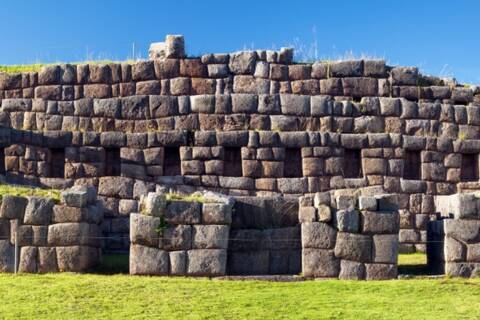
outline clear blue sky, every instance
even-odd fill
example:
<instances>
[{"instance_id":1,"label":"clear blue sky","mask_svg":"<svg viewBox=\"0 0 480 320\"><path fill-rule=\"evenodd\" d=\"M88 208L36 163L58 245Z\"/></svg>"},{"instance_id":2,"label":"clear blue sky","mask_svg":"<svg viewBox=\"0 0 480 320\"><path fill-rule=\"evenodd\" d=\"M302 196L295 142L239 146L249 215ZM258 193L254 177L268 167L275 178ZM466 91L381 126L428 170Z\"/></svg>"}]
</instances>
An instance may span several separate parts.
<instances>
[{"instance_id":1,"label":"clear blue sky","mask_svg":"<svg viewBox=\"0 0 480 320\"><path fill-rule=\"evenodd\" d=\"M79 1L67 0L2 0L0 11L0 27L2 38L0 49L0 64L19 64L37 62L75 61L104 58L122 60L132 56L132 43L135 43L136 51L146 58L149 42L163 41L165 34L182 34L186 37L187 54L194 55L210 52L229 52L245 48L277 48L293 43L302 44L307 51L316 40L319 58L333 58L353 52L355 56L366 55L386 58L392 64L419 66L426 73L445 76L454 76L459 80L471 83L480 83L480 24L478 20L480 9L480 1L415 0L396 0L306 1L298 0L254 1L246 0L198 1L168 0L164 1L84 0Z\"/></svg>"}]
</instances>

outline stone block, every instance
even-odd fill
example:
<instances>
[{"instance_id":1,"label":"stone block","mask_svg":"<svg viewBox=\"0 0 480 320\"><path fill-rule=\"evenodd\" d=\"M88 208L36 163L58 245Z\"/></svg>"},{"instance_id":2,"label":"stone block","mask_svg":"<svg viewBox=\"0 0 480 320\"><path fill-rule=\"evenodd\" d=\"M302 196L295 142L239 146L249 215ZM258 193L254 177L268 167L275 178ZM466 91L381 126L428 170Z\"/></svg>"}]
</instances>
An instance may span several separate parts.
<instances>
[{"instance_id":1,"label":"stone block","mask_svg":"<svg viewBox=\"0 0 480 320\"><path fill-rule=\"evenodd\" d=\"M54 202L52 199L50 199L39 197L28 197L28 203L25 209L24 223L34 225L47 225L50 223L53 210Z\"/></svg>"},{"instance_id":2,"label":"stone block","mask_svg":"<svg viewBox=\"0 0 480 320\"><path fill-rule=\"evenodd\" d=\"M170 253L169 251L170 269L170 274L173 275L186 275L187 269L187 255L186 251L171 251Z\"/></svg>"},{"instance_id":3,"label":"stone block","mask_svg":"<svg viewBox=\"0 0 480 320\"><path fill-rule=\"evenodd\" d=\"M307 206L303 207L300 207L299 210L299 222L301 223L314 222L317 220L316 217L316 209L315 207Z\"/></svg>"},{"instance_id":4,"label":"stone block","mask_svg":"<svg viewBox=\"0 0 480 320\"><path fill-rule=\"evenodd\" d=\"M193 276L220 276L225 275L226 269L226 265L227 255L226 250L222 249L200 249L196 250L189 250L187 253L187 274Z\"/></svg>"},{"instance_id":5,"label":"stone block","mask_svg":"<svg viewBox=\"0 0 480 320\"><path fill-rule=\"evenodd\" d=\"M399 209L399 198L397 194L385 194L383 195L379 195L375 196L376 200L377 198L378 210L383 211L395 211Z\"/></svg>"},{"instance_id":6,"label":"stone block","mask_svg":"<svg viewBox=\"0 0 480 320\"><path fill-rule=\"evenodd\" d=\"M140 214L132 213L130 216L130 242L134 244L144 245L154 247L158 247L159 243L160 234L161 230L159 229L160 225L160 218L156 217L148 216Z\"/></svg>"},{"instance_id":7,"label":"stone block","mask_svg":"<svg viewBox=\"0 0 480 320\"><path fill-rule=\"evenodd\" d=\"M99 179L98 193L102 196L123 198L130 199L133 197L133 190L134 180L129 178L121 177L103 177Z\"/></svg>"},{"instance_id":8,"label":"stone block","mask_svg":"<svg viewBox=\"0 0 480 320\"><path fill-rule=\"evenodd\" d=\"M231 95L232 103L232 112L235 113L256 113L258 104L258 96L253 94L244 94L238 93L240 94L233 94Z\"/></svg>"},{"instance_id":9,"label":"stone block","mask_svg":"<svg viewBox=\"0 0 480 320\"><path fill-rule=\"evenodd\" d=\"M471 243L476 241L480 231L480 220L459 220L448 219L444 220L443 219L445 235L448 237L454 238L460 241Z\"/></svg>"},{"instance_id":10,"label":"stone block","mask_svg":"<svg viewBox=\"0 0 480 320\"><path fill-rule=\"evenodd\" d=\"M362 232L365 233L376 234L389 233L391 234L399 232L400 218L398 212L391 212L363 211L362 214Z\"/></svg>"},{"instance_id":11,"label":"stone block","mask_svg":"<svg viewBox=\"0 0 480 320\"><path fill-rule=\"evenodd\" d=\"M335 245L337 231L326 223L318 222L306 222L301 224L302 246L304 248L332 249L336 246Z\"/></svg>"},{"instance_id":12,"label":"stone block","mask_svg":"<svg viewBox=\"0 0 480 320\"><path fill-rule=\"evenodd\" d=\"M396 279L398 274L397 265L395 264L367 264L369 263L365 264L366 270L366 280L383 280Z\"/></svg>"},{"instance_id":13,"label":"stone block","mask_svg":"<svg viewBox=\"0 0 480 320\"><path fill-rule=\"evenodd\" d=\"M363 60L354 60L350 61L342 61L330 63L330 77L359 77L363 75Z\"/></svg>"},{"instance_id":14,"label":"stone block","mask_svg":"<svg viewBox=\"0 0 480 320\"><path fill-rule=\"evenodd\" d=\"M466 261L466 253L467 251L465 245L460 242L448 236L446 236L444 241L444 257L446 262L461 262Z\"/></svg>"},{"instance_id":15,"label":"stone block","mask_svg":"<svg viewBox=\"0 0 480 320\"><path fill-rule=\"evenodd\" d=\"M377 209L377 201L375 197L365 196L360 196L359 199L359 209L361 210L376 211Z\"/></svg>"},{"instance_id":16,"label":"stone block","mask_svg":"<svg viewBox=\"0 0 480 320\"><path fill-rule=\"evenodd\" d=\"M355 262L356 261L341 260L340 267L339 279L346 280L361 280L365 279L365 266L363 263Z\"/></svg>"},{"instance_id":17,"label":"stone block","mask_svg":"<svg viewBox=\"0 0 480 320\"><path fill-rule=\"evenodd\" d=\"M144 246L134 244L130 246L130 250L129 265L130 274L135 275L167 275L169 271L169 252L160 249Z\"/></svg>"},{"instance_id":18,"label":"stone block","mask_svg":"<svg viewBox=\"0 0 480 320\"><path fill-rule=\"evenodd\" d=\"M173 201L167 204L165 215L166 222L173 224L199 224L201 220L202 204L198 202L180 201Z\"/></svg>"},{"instance_id":19,"label":"stone block","mask_svg":"<svg viewBox=\"0 0 480 320\"><path fill-rule=\"evenodd\" d=\"M58 272L57 256L56 249L55 247L38 247L38 258L37 269L39 273L51 273Z\"/></svg>"},{"instance_id":20,"label":"stone block","mask_svg":"<svg viewBox=\"0 0 480 320\"><path fill-rule=\"evenodd\" d=\"M170 251L183 250L187 250L192 248L192 227L189 225L177 225L175 226L168 226L162 231L161 235L161 239L160 246L165 250Z\"/></svg>"},{"instance_id":21,"label":"stone block","mask_svg":"<svg viewBox=\"0 0 480 320\"><path fill-rule=\"evenodd\" d=\"M388 235L373 235L373 262L378 263L386 263L395 264L397 263L399 247L399 239L397 234L392 234Z\"/></svg>"},{"instance_id":22,"label":"stone block","mask_svg":"<svg viewBox=\"0 0 480 320\"><path fill-rule=\"evenodd\" d=\"M141 198L140 204L142 213L153 216L158 217L164 216L167 204L166 196L162 193L149 192L146 197Z\"/></svg>"},{"instance_id":23,"label":"stone block","mask_svg":"<svg viewBox=\"0 0 480 320\"><path fill-rule=\"evenodd\" d=\"M58 270L62 272L81 272L93 267L97 265L100 261L101 254L100 249L86 246L69 246L65 247L61 246L56 248L58 266Z\"/></svg>"},{"instance_id":24,"label":"stone block","mask_svg":"<svg viewBox=\"0 0 480 320\"><path fill-rule=\"evenodd\" d=\"M0 208L0 217L8 219L23 219L26 207L28 203L28 199L23 197L8 195L3 195L2 198L2 202Z\"/></svg>"},{"instance_id":25,"label":"stone block","mask_svg":"<svg viewBox=\"0 0 480 320\"><path fill-rule=\"evenodd\" d=\"M360 262L370 262L372 257L372 238L368 236L364 235L341 232L337 232L337 238L335 248L335 256L343 259L355 261Z\"/></svg>"},{"instance_id":26,"label":"stone block","mask_svg":"<svg viewBox=\"0 0 480 320\"><path fill-rule=\"evenodd\" d=\"M9 240L0 240L0 272L14 272L14 246L12 245L11 244Z\"/></svg>"},{"instance_id":27,"label":"stone block","mask_svg":"<svg viewBox=\"0 0 480 320\"><path fill-rule=\"evenodd\" d=\"M87 188L88 187L76 186L61 192L63 193L61 193L62 202L68 206L75 207L80 207L78 208L86 207L89 201L89 192Z\"/></svg>"},{"instance_id":28,"label":"stone block","mask_svg":"<svg viewBox=\"0 0 480 320\"><path fill-rule=\"evenodd\" d=\"M48 244L52 246L69 246L82 245L86 246L99 247L100 243L101 230L100 230L99 226L91 224L85 223L60 223L58 224L53 224L48 226Z\"/></svg>"},{"instance_id":29,"label":"stone block","mask_svg":"<svg viewBox=\"0 0 480 320\"><path fill-rule=\"evenodd\" d=\"M318 220L321 222L330 222L332 219L332 211L330 207L331 206L323 205L319 205L317 211L318 216Z\"/></svg>"},{"instance_id":30,"label":"stone block","mask_svg":"<svg viewBox=\"0 0 480 320\"><path fill-rule=\"evenodd\" d=\"M339 231L347 232L356 233L359 231L360 223L359 213L357 210L353 210L349 209L350 210L339 210L335 213L336 221L336 226Z\"/></svg>"},{"instance_id":31,"label":"stone block","mask_svg":"<svg viewBox=\"0 0 480 320\"><path fill-rule=\"evenodd\" d=\"M338 277L340 270L340 260L336 258L332 250L316 249L304 249L302 253L302 267L304 276L311 277Z\"/></svg>"},{"instance_id":32,"label":"stone block","mask_svg":"<svg viewBox=\"0 0 480 320\"><path fill-rule=\"evenodd\" d=\"M280 104L282 113L285 115L310 116L310 96L301 95L281 94L280 97Z\"/></svg>"},{"instance_id":33,"label":"stone block","mask_svg":"<svg viewBox=\"0 0 480 320\"><path fill-rule=\"evenodd\" d=\"M339 210L351 210L355 209L356 203L356 198L355 196L341 195L337 197L336 198L336 208Z\"/></svg>"},{"instance_id":34,"label":"stone block","mask_svg":"<svg viewBox=\"0 0 480 320\"><path fill-rule=\"evenodd\" d=\"M223 225L199 225L197 226L193 226L192 234L193 242L193 249L227 249L229 240L229 226Z\"/></svg>"},{"instance_id":35,"label":"stone block","mask_svg":"<svg viewBox=\"0 0 480 320\"><path fill-rule=\"evenodd\" d=\"M20 250L20 258L18 267L18 271L22 273L36 273L38 270L37 266L38 256L38 249L37 247L25 246L27 247L22 247Z\"/></svg>"},{"instance_id":36,"label":"stone block","mask_svg":"<svg viewBox=\"0 0 480 320\"><path fill-rule=\"evenodd\" d=\"M231 224L232 220L232 207L230 204L218 203L204 203L202 207L202 223L207 224Z\"/></svg>"},{"instance_id":37,"label":"stone block","mask_svg":"<svg viewBox=\"0 0 480 320\"><path fill-rule=\"evenodd\" d=\"M236 53L230 55L229 67L231 72L235 74L253 74L255 69L256 61L256 53L252 51L244 51Z\"/></svg>"}]
</instances>

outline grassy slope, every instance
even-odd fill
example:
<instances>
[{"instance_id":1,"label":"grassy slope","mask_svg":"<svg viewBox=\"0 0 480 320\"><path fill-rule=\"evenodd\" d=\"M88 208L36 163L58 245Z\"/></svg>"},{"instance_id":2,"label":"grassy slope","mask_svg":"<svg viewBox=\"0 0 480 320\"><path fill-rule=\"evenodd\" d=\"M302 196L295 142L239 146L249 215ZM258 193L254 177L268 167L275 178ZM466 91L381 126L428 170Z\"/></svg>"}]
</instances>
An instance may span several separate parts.
<instances>
[{"instance_id":1,"label":"grassy slope","mask_svg":"<svg viewBox=\"0 0 480 320\"><path fill-rule=\"evenodd\" d=\"M54 199L56 202L60 201L60 196L61 190L51 189L33 188L25 186L14 185L6 184L0 184L0 202L3 195L7 195L25 196L23 197L32 196L38 196L50 198Z\"/></svg>"},{"instance_id":2,"label":"grassy slope","mask_svg":"<svg viewBox=\"0 0 480 320\"><path fill-rule=\"evenodd\" d=\"M116 275L112 276L98 275L59 274L55 275L0 275L0 318L74 318L119 319L123 318L170 319L204 319L208 318L237 319L385 319L437 319L480 318L480 280L461 280L457 279L435 280L404 280L369 282L340 281L334 280L291 283L278 283L247 281L220 281L216 280Z\"/></svg>"}]
</instances>

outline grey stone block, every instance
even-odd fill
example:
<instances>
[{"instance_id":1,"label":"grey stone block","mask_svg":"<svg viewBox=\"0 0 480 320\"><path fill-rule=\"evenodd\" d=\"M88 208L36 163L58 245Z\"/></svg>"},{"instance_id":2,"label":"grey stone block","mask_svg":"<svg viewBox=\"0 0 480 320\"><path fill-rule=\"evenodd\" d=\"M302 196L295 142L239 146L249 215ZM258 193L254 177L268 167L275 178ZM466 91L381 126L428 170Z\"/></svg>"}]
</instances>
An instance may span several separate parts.
<instances>
[{"instance_id":1,"label":"grey stone block","mask_svg":"<svg viewBox=\"0 0 480 320\"><path fill-rule=\"evenodd\" d=\"M84 271L97 265L100 261L101 253L100 249L86 246L71 246L65 247L61 246L56 248L58 266L58 270L62 272L79 272Z\"/></svg>"},{"instance_id":2,"label":"grey stone block","mask_svg":"<svg viewBox=\"0 0 480 320\"><path fill-rule=\"evenodd\" d=\"M52 246L71 246L80 245L96 247L100 247L100 240L101 232L99 226L93 224L83 223L59 223L59 224L48 225L48 244Z\"/></svg>"},{"instance_id":3,"label":"grey stone block","mask_svg":"<svg viewBox=\"0 0 480 320\"><path fill-rule=\"evenodd\" d=\"M220 276L225 275L226 269L226 265L227 255L226 250L222 249L200 249L196 250L189 250L187 253L187 274L194 276Z\"/></svg>"},{"instance_id":4,"label":"grey stone block","mask_svg":"<svg viewBox=\"0 0 480 320\"><path fill-rule=\"evenodd\" d=\"M447 262L445 265L445 274L455 277L478 277L478 275L480 271L480 263L472 263L462 262L464 263L457 262L459 263L453 262Z\"/></svg>"},{"instance_id":5,"label":"grey stone block","mask_svg":"<svg viewBox=\"0 0 480 320\"><path fill-rule=\"evenodd\" d=\"M62 202L68 206L81 208L84 207L88 204L89 200L89 192L87 188L87 187L80 186L76 186L61 192Z\"/></svg>"},{"instance_id":6,"label":"grey stone block","mask_svg":"<svg viewBox=\"0 0 480 320\"><path fill-rule=\"evenodd\" d=\"M310 97L302 95L284 94L280 94L280 100L281 110L284 115L289 115L306 116L310 115Z\"/></svg>"},{"instance_id":7,"label":"grey stone block","mask_svg":"<svg viewBox=\"0 0 480 320\"><path fill-rule=\"evenodd\" d=\"M365 279L366 275L365 274L365 265L362 263L351 261L345 260L341 260L340 267L339 279L346 280L361 280Z\"/></svg>"},{"instance_id":8,"label":"grey stone block","mask_svg":"<svg viewBox=\"0 0 480 320\"><path fill-rule=\"evenodd\" d=\"M360 262L370 262L372 257L372 238L368 236L364 235L348 233L340 232L337 234L337 238L335 248L335 256L343 259L355 261Z\"/></svg>"},{"instance_id":9,"label":"grey stone block","mask_svg":"<svg viewBox=\"0 0 480 320\"><path fill-rule=\"evenodd\" d=\"M202 204L197 202L179 201L173 201L168 203L166 208L165 215L165 219L167 223L176 224L200 224L201 219Z\"/></svg>"},{"instance_id":10,"label":"grey stone block","mask_svg":"<svg viewBox=\"0 0 480 320\"><path fill-rule=\"evenodd\" d=\"M480 220L461 220L445 219L444 224L445 235L468 243L475 242L479 234L480 230Z\"/></svg>"},{"instance_id":11,"label":"grey stone block","mask_svg":"<svg viewBox=\"0 0 480 320\"><path fill-rule=\"evenodd\" d=\"M110 197L127 199L131 199L133 196L133 192L134 180L129 178L119 177L103 177L99 179L99 184L98 191L99 195Z\"/></svg>"},{"instance_id":12,"label":"grey stone block","mask_svg":"<svg viewBox=\"0 0 480 320\"><path fill-rule=\"evenodd\" d=\"M461 262L466 261L466 247L460 242L448 236L447 235L444 239L444 255L445 261L450 262Z\"/></svg>"},{"instance_id":13,"label":"grey stone block","mask_svg":"<svg viewBox=\"0 0 480 320\"><path fill-rule=\"evenodd\" d=\"M207 224L231 224L232 220L232 207L230 204L218 203L204 203L202 207L202 223Z\"/></svg>"},{"instance_id":14,"label":"grey stone block","mask_svg":"<svg viewBox=\"0 0 480 320\"><path fill-rule=\"evenodd\" d=\"M399 229L400 219L399 215L397 211L392 212L372 211L363 211L362 214L362 232L365 233L377 234L380 233L388 233L392 234L394 233L398 233Z\"/></svg>"},{"instance_id":15,"label":"grey stone block","mask_svg":"<svg viewBox=\"0 0 480 320\"><path fill-rule=\"evenodd\" d=\"M130 255L129 260L130 270L130 274L135 275L167 275L169 271L169 252L156 248L138 245L130 245Z\"/></svg>"},{"instance_id":16,"label":"grey stone block","mask_svg":"<svg viewBox=\"0 0 480 320\"><path fill-rule=\"evenodd\" d=\"M28 203L28 199L23 197L9 195L5 195L2 197L2 201L0 209L0 217L8 219L23 219L26 207Z\"/></svg>"},{"instance_id":17,"label":"grey stone block","mask_svg":"<svg viewBox=\"0 0 480 320\"><path fill-rule=\"evenodd\" d=\"M170 274L173 275L186 275L187 269L187 255L186 251L171 251L170 253L169 251L170 269Z\"/></svg>"},{"instance_id":18,"label":"grey stone block","mask_svg":"<svg viewBox=\"0 0 480 320\"><path fill-rule=\"evenodd\" d=\"M243 52L238 52L230 55L229 67L231 72L235 74L253 74L255 69L256 59L257 57L255 52L251 51L241 51Z\"/></svg>"},{"instance_id":19,"label":"grey stone block","mask_svg":"<svg viewBox=\"0 0 480 320\"><path fill-rule=\"evenodd\" d=\"M20 251L20 258L18 267L18 271L22 273L36 273L38 270L37 266L38 256L38 249L37 247L25 246L27 247L22 247Z\"/></svg>"},{"instance_id":20,"label":"grey stone block","mask_svg":"<svg viewBox=\"0 0 480 320\"><path fill-rule=\"evenodd\" d=\"M359 209L362 210L376 211L377 209L377 199L376 201L375 197L365 196L360 196L359 199Z\"/></svg>"},{"instance_id":21,"label":"grey stone block","mask_svg":"<svg viewBox=\"0 0 480 320\"><path fill-rule=\"evenodd\" d=\"M57 261L56 248L54 247L38 247L38 261L37 268L39 273L49 273L58 272L58 266Z\"/></svg>"},{"instance_id":22,"label":"grey stone block","mask_svg":"<svg viewBox=\"0 0 480 320\"><path fill-rule=\"evenodd\" d=\"M383 280L396 279L398 274L397 266L394 264L367 264L369 263L365 264L366 270L366 280Z\"/></svg>"},{"instance_id":23,"label":"grey stone block","mask_svg":"<svg viewBox=\"0 0 480 320\"><path fill-rule=\"evenodd\" d=\"M34 225L47 225L50 223L53 210L54 202L52 199L50 199L39 197L28 197L28 203L25 209L24 223Z\"/></svg>"},{"instance_id":24,"label":"grey stone block","mask_svg":"<svg viewBox=\"0 0 480 320\"><path fill-rule=\"evenodd\" d=\"M232 105L232 112L235 113L255 113L257 112L258 100L258 96L253 94L233 94L231 95Z\"/></svg>"},{"instance_id":25,"label":"grey stone block","mask_svg":"<svg viewBox=\"0 0 480 320\"><path fill-rule=\"evenodd\" d=\"M396 264L398 259L399 243L398 234L394 234L390 235L373 235L373 262L380 263L387 263Z\"/></svg>"},{"instance_id":26,"label":"grey stone block","mask_svg":"<svg viewBox=\"0 0 480 320\"><path fill-rule=\"evenodd\" d=\"M141 207L142 213L158 217L164 216L166 210L167 202L165 194L159 193L149 192L146 197L141 198Z\"/></svg>"},{"instance_id":27,"label":"grey stone block","mask_svg":"<svg viewBox=\"0 0 480 320\"><path fill-rule=\"evenodd\" d=\"M192 248L192 227L189 225L177 225L168 227L163 231L161 236L162 238L160 244L161 248L168 251L183 250L187 250Z\"/></svg>"},{"instance_id":28,"label":"grey stone block","mask_svg":"<svg viewBox=\"0 0 480 320\"><path fill-rule=\"evenodd\" d=\"M351 210L339 210L335 213L336 221L336 226L339 231L357 233L359 229L360 225L360 222L359 213L357 210L353 210L349 209Z\"/></svg>"},{"instance_id":29,"label":"grey stone block","mask_svg":"<svg viewBox=\"0 0 480 320\"><path fill-rule=\"evenodd\" d=\"M229 237L229 226L223 225L199 225L193 226L192 235L193 241L192 245L194 249L225 249L228 247Z\"/></svg>"},{"instance_id":30,"label":"grey stone block","mask_svg":"<svg viewBox=\"0 0 480 320\"><path fill-rule=\"evenodd\" d=\"M14 272L14 246L10 244L10 240L0 240L0 272Z\"/></svg>"},{"instance_id":31,"label":"grey stone block","mask_svg":"<svg viewBox=\"0 0 480 320\"><path fill-rule=\"evenodd\" d=\"M354 196L341 195L337 197L336 198L336 205L338 210L351 210L355 209L356 201L356 197Z\"/></svg>"},{"instance_id":32,"label":"grey stone block","mask_svg":"<svg viewBox=\"0 0 480 320\"><path fill-rule=\"evenodd\" d=\"M327 224L320 222L314 222L308 223L302 223L301 227L302 243L302 247L306 248L334 249L336 238L336 230Z\"/></svg>"},{"instance_id":33,"label":"grey stone block","mask_svg":"<svg viewBox=\"0 0 480 320\"><path fill-rule=\"evenodd\" d=\"M336 258L332 250L314 249L304 249L302 253L302 264L303 272L304 276L311 277L338 277L340 270L340 260Z\"/></svg>"},{"instance_id":34,"label":"grey stone block","mask_svg":"<svg viewBox=\"0 0 480 320\"><path fill-rule=\"evenodd\" d=\"M160 243L159 239L160 237L159 232L160 222L160 218L156 217L148 216L140 214L132 213L130 216L130 239L131 243L136 244L157 247Z\"/></svg>"},{"instance_id":35,"label":"grey stone block","mask_svg":"<svg viewBox=\"0 0 480 320\"><path fill-rule=\"evenodd\" d=\"M197 113L213 114L215 111L215 96L213 95L196 95L194 96L190 96L190 101L191 111Z\"/></svg>"},{"instance_id":36,"label":"grey stone block","mask_svg":"<svg viewBox=\"0 0 480 320\"><path fill-rule=\"evenodd\" d=\"M121 100L117 98L112 98L108 99L93 99L93 112L95 116L100 117L116 119L120 118L121 114ZM81 99L82 103L78 103L75 100L75 115L91 116L92 111L92 105L91 99Z\"/></svg>"}]
</instances>

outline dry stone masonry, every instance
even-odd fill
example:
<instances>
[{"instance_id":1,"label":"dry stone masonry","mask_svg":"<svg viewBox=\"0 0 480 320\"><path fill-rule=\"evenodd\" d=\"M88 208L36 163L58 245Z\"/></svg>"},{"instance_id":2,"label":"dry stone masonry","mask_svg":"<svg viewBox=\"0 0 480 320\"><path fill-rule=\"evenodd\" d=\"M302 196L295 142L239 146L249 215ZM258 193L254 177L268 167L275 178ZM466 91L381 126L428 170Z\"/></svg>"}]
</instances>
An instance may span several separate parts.
<instances>
[{"instance_id":1,"label":"dry stone masonry","mask_svg":"<svg viewBox=\"0 0 480 320\"><path fill-rule=\"evenodd\" d=\"M299 217L301 224L302 248L302 270L304 275L308 277L331 277L343 279L365 279L370 280L393 279L397 277L397 261L399 245L398 235L400 218L399 218L396 195L362 196L361 197L342 195L333 198L330 193L318 193L313 196L300 197L300 204Z\"/></svg>"},{"instance_id":2,"label":"dry stone masonry","mask_svg":"<svg viewBox=\"0 0 480 320\"><path fill-rule=\"evenodd\" d=\"M8 195L3 196L0 211L0 272L15 272L40 273L70 271L77 272L84 271L97 265L101 258L100 241L101 235L100 224L103 219L103 209L96 200L96 192L93 188L75 187L62 192L62 203L56 204L52 199L39 197L24 197ZM15 254L20 258L15 266Z\"/></svg>"},{"instance_id":3,"label":"dry stone masonry","mask_svg":"<svg viewBox=\"0 0 480 320\"><path fill-rule=\"evenodd\" d=\"M363 190L365 195L396 194L399 218L399 252L426 251L428 221L436 219L434 197L479 190L480 116L480 91L478 87L458 84L455 80L422 75L416 67L389 66L382 60L294 62L293 49L244 51L227 54L207 54L200 57L187 57L183 36L171 35L164 42L152 44L149 54L151 59L129 63L47 65L39 72L11 74L0 73L0 172L12 183L62 188L78 185L96 186L99 190L99 200L105 209L105 218L101 226L107 250L128 250L129 214L139 212L138 201L142 195L166 189L182 193L211 191L237 197L292 198L342 190ZM273 248L268 239L278 237L260 229L287 232L286 238L294 239L299 229L298 222L232 226L232 239L242 232L263 244L257 249L233 242L227 269L235 273L252 272L231 261L255 261L257 270L268 273L299 269L300 242L292 240L289 246Z\"/></svg>"},{"instance_id":4,"label":"dry stone masonry","mask_svg":"<svg viewBox=\"0 0 480 320\"><path fill-rule=\"evenodd\" d=\"M180 201L167 201L165 193L148 193L147 197L142 197L141 213L130 214L130 274L141 275L178 275L201 276L221 276L226 274L227 260L227 250L229 242L229 234L232 217L233 198L215 196L216 202Z\"/></svg>"}]
</instances>

